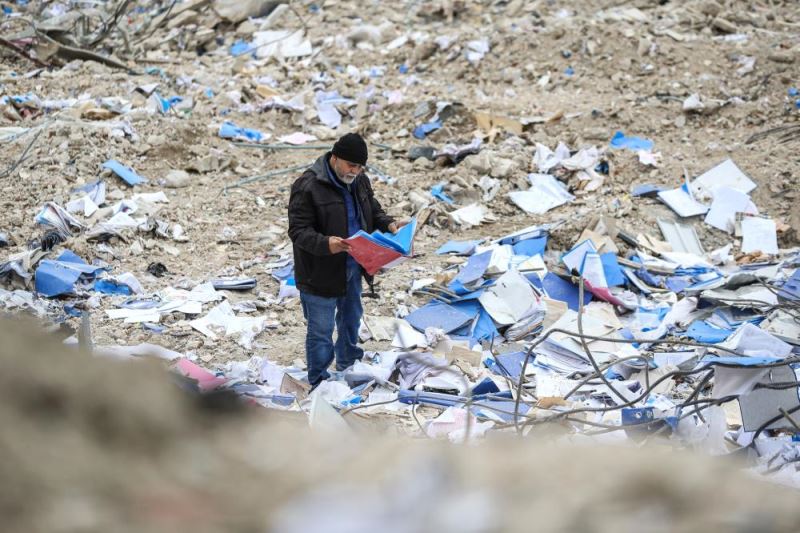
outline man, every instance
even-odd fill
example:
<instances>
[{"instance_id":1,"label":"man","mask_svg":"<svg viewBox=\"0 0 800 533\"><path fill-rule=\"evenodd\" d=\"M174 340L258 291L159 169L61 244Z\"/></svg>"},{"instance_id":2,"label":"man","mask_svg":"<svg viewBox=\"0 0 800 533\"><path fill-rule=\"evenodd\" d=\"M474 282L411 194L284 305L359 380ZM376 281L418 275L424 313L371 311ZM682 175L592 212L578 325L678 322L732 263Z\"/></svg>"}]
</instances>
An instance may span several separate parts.
<instances>
[{"instance_id":1,"label":"man","mask_svg":"<svg viewBox=\"0 0 800 533\"><path fill-rule=\"evenodd\" d=\"M347 252L350 245L344 240L360 230L370 233L377 229L395 233L404 223L398 223L386 214L374 196L369 180L364 173L368 155L367 145L359 134L350 133L341 137L334 145L332 151L321 156L292 186L288 210L289 220L289 235L293 243L295 277L304 316L307 322L306 349L309 382L314 387L330 377L328 367L335 358L338 372L346 369L363 356L363 350L357 345L360 320L363 312L361 300L363 270ZM336 344L332 339L335 324L337 332Z\"/></svg>"}]
</instances>

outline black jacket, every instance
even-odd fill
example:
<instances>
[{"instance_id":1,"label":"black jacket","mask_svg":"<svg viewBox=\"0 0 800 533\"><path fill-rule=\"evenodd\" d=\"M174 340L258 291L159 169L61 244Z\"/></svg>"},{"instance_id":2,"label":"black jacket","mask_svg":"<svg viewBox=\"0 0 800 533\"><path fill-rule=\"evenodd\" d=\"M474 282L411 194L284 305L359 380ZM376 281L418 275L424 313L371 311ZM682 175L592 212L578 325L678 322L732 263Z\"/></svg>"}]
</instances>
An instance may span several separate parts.
<instances>
[{"instance_id":1,"label":"black jacket","mask_svg":"<svg viewBox=\"0 0 800 533\"><path fill-rule=\"evenodd\" d=\"M341 191L330 181L326 166L330 156L329 152L320 157L293 183L288 207L289 227L288 233L293 243L295 280L299 290L323 297L339 297L345 294L347 253L330 254L328 236L347 238L348 229L346 205ZM362 230L370 233L377 229L386 232L393 219L386 214L375 197L367 176L362 172L353 183Z\"/></svg>"}]
</instances>

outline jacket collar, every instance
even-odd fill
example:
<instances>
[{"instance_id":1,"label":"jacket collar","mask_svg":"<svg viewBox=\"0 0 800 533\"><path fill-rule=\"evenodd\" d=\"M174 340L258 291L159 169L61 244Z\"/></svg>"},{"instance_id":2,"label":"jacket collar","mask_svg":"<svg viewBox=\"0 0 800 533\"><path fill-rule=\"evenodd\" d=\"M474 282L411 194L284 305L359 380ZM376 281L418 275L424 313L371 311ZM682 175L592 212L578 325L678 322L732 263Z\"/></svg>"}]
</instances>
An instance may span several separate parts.
<instances>
[{"instance_id":1,"label":"jacket collar","mask_svg":"<svg viewBox=\"0 0 800 533\"><path fill-rule=\"evenodd\" d=\"M332 152L328 151L316 159L309 169L314 175L316 179L326 183L330 186L336 187L336 184L332 182L328 172L329 165L328 161ZM358 183L361 177L366 175L362 171L353 183Z\"/></svg>"}]
</instances>

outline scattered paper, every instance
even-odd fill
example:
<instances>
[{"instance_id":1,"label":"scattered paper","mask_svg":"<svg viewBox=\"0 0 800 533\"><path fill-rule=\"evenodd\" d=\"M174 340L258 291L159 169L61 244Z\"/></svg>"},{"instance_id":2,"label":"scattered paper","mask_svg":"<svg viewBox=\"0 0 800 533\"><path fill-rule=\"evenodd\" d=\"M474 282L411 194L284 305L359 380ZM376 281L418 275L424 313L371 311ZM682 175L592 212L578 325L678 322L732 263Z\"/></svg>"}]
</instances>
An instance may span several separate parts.
<instances>
[{"instance_id":1,"label":"scattered paper","mask_svg":"<svg viewBox=\"0 0 800 533\"><path fill-rule=\"evenodd\" d=\"M742 252L749 253L759 251L766 254L778 254L777 235L776 225L773 220L759 217L746 217L741 221L742 231Z\"/></svg>"},{"instance_id":2,"label":"scattered paper","mask_svg":"<svg viewBox=\"0 0 800 533\"><path fill-rule=\"evenodd\" d=\"M563 184L554 177L546 174L529 174L529 180L531 183L531 189L524 191L514 191L507 194L511 200L519 207L528 213L533 214L543 214L552 209L565 203L573 201L576 198L568 192Z\"/></svg>"},{"instance_id":3,"label":"scattered paper","mask_svg":"<svg viewBox=\"0 0 800 533\"><path fill-rule=\"evenodd\" d=\"M468 227L480 225L486 219L486 210L481 204L471 204L448 214L457 224Z\"/></svg>"},{"instance_id":4,"label":"scattered paper","mask_svg":"<svg viewBox=\"0 0 800 533\"><path fill-rule=\"evenodd\" d=\"M742 193L747 194L756 188L756 184L746 175L739 169L731 159L727 159L698 177L691 183L690 187L692 191L697 197L707 199L713 198L713 195L716 190L724 187L736 190Z\"/></svg>"},{"instance_id":5,"label":"scattered paper","mask_svg":"<svg viewBox=\"0 0 800 533\"><path fill-rule=\"evenodd\" d=\"M658 192L658 197L672 209L675 213L684 218L704 214L708 211L708 208L694 199L682 188L677 188L671 190Z\"/></svg>"},{"instance_id":6,"label":"scattered paper","mask_svg":"<svg viewBox=\"0 0 800 533\"><path fill-rule=\"evenodd\" d=\"M489 288L479 297L479 301L486 311L498 324L505 325L514 324L524 317L530 308L539 303L540 299L534 292L533 288L525 277L514 269L504 274Z\"/></svg>"}]
</instances>

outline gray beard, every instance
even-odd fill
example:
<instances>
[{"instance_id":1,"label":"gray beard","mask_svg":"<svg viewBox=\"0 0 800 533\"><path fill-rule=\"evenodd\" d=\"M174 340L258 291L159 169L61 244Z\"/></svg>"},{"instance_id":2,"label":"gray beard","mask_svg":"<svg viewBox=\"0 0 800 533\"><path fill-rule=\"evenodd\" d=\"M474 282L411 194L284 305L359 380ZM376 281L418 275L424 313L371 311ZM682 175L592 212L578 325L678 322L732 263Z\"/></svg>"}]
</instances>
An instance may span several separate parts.
<instances>
[{"instance_id":1,"label":"gray beard","mask_svg":"<svg viewBox=\"0 0 800 533\"><path fill-rule=\"evenodd\" d=\"M343 183L347 185L351 185L355 180L357 176L353 176L349 177L347 176L342 176L344 177L340 177L340 179Z\"/></svg>"}]
</instances>

